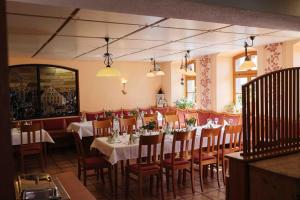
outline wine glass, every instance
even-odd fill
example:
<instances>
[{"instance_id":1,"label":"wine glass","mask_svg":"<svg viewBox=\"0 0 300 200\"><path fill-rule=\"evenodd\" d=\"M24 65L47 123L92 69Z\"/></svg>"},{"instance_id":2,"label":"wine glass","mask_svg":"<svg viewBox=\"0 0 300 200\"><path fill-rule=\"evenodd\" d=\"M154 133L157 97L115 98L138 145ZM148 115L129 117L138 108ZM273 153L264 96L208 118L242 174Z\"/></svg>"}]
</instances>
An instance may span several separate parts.
<instances>
[{"instance_id":1,"label":"wine glass","mask_svg":"<svg viewBox=\"0 0 300 200\"><path fill-rule=\"evenodd\" d=\"M95 116L96 121L97 119L98 121L99 116L97 113Z\"/></svg>"}]
</instances>

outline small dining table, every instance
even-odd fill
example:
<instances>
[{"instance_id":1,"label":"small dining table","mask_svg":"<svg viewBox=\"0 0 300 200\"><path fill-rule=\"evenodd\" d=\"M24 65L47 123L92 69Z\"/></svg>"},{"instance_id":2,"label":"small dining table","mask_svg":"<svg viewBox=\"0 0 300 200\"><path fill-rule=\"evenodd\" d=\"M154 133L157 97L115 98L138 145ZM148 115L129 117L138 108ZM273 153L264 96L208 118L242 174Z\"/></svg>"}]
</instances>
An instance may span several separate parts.
<instances>
[{"instance_id":1,"label":"small dining table","mask_svg":"<svg viewBox=\"0 0 300 200\"><path fill-rule=\"evenodd\" d=\"M138 138L135 143L129 143L129 137L131 137L127 134L125 135L119 136L119 141L114 143L110 143L107 137L101 137L95 138L91 145L91 149L96 149L106 156L107 161L114 166L115 188L117 188L117 172L118 164L117 166L118 161L125 161L138 158L139 140L138 142ZM173 153L172 152L173 135L169 134L165 136L164 146L164 150L163 154ZM201 135L201 130L207 126L199 126L194 128L196 128L195 148L196 150L199 146ZM223 136L224 131L224 127L222 127L220 142L221 143ZM203 147L207 147L207 138L204 138L203 144L204 143ZM180 151L180 145L176 145L175 151L178 152ZM157 151L160 155L160 145L157 145ZM228 136L224 142L229 143L230 138ZM153 132L149 134L159 134L159 132ZM141 152L146 155L146 151ZM190 147L191 149L191 143L189 143Z\"/></svg>"}]
</instances>

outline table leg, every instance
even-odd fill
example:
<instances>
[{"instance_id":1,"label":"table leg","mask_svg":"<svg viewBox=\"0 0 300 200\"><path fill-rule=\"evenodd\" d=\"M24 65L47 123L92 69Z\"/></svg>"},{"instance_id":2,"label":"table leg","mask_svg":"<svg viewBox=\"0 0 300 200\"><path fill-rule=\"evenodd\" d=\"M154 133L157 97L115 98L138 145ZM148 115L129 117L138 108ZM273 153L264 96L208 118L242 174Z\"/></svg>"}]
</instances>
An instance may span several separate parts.
<instances>
[{"instance_id":1,"label":"table leg","mask_svg":"<svg viewBox=\"0 0 300 200\"><path fill-rule=\"evenodd\" d=\"M118 163L114 164L114 182L115 180L114 186L115 196L117 196L117 192L118 188L117 190L118 186L118 164L116 164Z\"/></svg>"},{"instance_id":2,"label":"table leg","mask_svg":"<svg viewBox=\"0 0 300 200\"><path fill-rule=\"evenodd\" d=\"M46 169L47 167L47 159L48 161L47 152L47 144L48 143L44 142L44 161Z\"/></svg>"}]
</instances>

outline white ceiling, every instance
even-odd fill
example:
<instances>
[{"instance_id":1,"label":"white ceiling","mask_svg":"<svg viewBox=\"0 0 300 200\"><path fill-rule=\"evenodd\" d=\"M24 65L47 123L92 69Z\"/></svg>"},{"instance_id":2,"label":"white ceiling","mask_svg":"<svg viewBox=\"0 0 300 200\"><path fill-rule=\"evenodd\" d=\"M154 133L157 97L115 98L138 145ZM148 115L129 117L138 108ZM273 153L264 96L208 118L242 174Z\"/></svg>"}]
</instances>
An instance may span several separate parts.
<instances>
[{"instance_id":1,"label":"white ceiling","mask_svg":"<svg viewBox=\"0 0 300 200\"><path fill-rule=\"evenodd\" d=\"M176 19L165 19L158 17L146 16L87 10L81 9L35 57L84 60L100 60L105 50L105 44L104 37L108 35L113 43L109 46L115 60L136 61L148 61L151 57L155 57L159 61L181 60L185 50L191 50L191 55L195 56L221 52L226 52L242 50L244 41L251 35L257 35L254 42L256 46L275 42L278 42L300 38L300 32L240 26L235 25ZM26 56L29 57L33 56L42 46L58 29L72 12L72 9L54 7L20 3L8 1L7 4L8 34L9 40L9 51L10 55ZM163 20L162 22L148 26L159 21Z\"/></svg>"}]
</instances>

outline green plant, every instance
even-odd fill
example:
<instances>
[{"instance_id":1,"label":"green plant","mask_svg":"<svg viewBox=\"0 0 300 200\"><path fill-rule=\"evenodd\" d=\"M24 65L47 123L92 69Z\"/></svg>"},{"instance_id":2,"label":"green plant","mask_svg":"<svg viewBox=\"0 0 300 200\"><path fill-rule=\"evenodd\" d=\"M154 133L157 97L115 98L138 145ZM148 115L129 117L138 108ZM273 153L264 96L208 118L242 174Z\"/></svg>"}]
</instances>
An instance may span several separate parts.
<instances>
[{"instance_id":1,"label":"green plant","mask_svg":"<svg viewBox=\"0 0 300 200\"><path fill-rule=\"evenodd\" d=\"M186 119L186 124L189 126L195 126L196 122L196 119L194 117L190 117L192 118Z\"/></svg>"},{"instance_id":2,"label":"green plant","mask_svg":"<svg viewBox=\"0 0 300 200\"><path fill-rule=\"evenodd\" d=\"M105 111L105 116L107 117L111 117L112 115L112 111L108 110L109 111Z\"/></svg>"},{"instance_id":3,"label":"green plant","mask_svg":"<svg viewBox=\"0 0 300 200\"><path fill-rule=\"evenodd\" d=\"M144 129L147 130L154 130L156 123L155 121L150 121L149 123L141 127Z\"/></svg>"},{"instance_id":4,"label":"green plant","mask_svg":"<svg viewBox=\"0 0 300 200\"><path fill-rule=\"evenodd\" d=\"M191 101L186 98L182 98L178 100L175 102L176 107L181 109L192 108L193 108L194 104L195 103Z\"/></svg>"},{"instance_id":5,"label":"green plant","mask_svg":"<svg viewBox=\"0 0 300 200\"><path fill-rule=\"evenodd\" d=\"M225 111L231 113L236 113L240 112L240 108L241 108L238 104L232 103L227 105L224 107L224 109Z\"/></svg>"},{"instance_id":6,"label":"green plant","mask_svg":"<svg viewBox=\"0 0 300 200\"><path fill-rule=\"evenodd\" d=\"M130 112L132 116L137 116L138 112L139 111L134 110Z\"/></svg>"}]
</instances>

